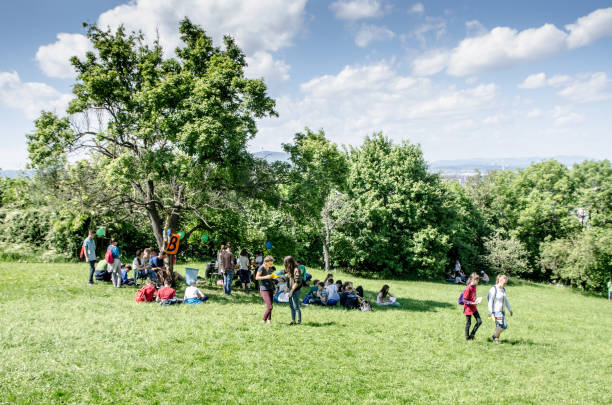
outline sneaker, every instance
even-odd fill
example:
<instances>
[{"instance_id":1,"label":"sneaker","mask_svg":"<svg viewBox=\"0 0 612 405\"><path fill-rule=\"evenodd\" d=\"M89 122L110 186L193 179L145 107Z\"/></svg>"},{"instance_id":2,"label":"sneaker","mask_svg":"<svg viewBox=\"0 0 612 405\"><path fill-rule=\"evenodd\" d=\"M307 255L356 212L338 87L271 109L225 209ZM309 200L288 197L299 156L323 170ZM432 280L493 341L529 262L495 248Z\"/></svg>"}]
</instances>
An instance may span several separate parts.
<instances>
[{"instance_id":1,"label":"sneaker","mask_svg":"<svg viewBox=\"0 0 612 405\"><path fill-rule=\"evenodd\" d=\"M94 285L94 282L90 281L89 280L88 285Z\"/></svg>"},{"instance_id":2,"label":"sneaker","mask_svg":"<svg viewBox=\"0 0 612 405\"><path fill-rule=\"evenodd\" d=\"M492 335L492 341L496 343L499 343L499 338L497 337L494 336L496 335Z\"/></svg>"}]
</instances>

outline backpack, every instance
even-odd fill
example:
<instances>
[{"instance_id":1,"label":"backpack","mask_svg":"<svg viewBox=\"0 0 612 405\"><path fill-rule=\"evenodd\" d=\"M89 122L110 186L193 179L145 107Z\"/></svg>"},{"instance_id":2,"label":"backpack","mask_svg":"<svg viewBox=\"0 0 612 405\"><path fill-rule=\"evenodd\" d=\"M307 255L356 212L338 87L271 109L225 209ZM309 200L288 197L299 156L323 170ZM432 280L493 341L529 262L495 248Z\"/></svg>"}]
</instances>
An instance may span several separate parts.
<instances>
[{"instance_id":1,"label":"backpack","mask_svg":"<svg viewBox=\"0 0 612 405\"><path fill-rule=\"evenodd\" d=\"M462 292L459 297L458 300L458 305L465 305L464 298L464 294L466 289L467 291L467 286Z\"/></svg>"},{"instance_id":2,"label":"backpack","mask_svg":"<svg viewBox=\"0 0 612 405\"><path fill-rule=\"evenodd\" d=\"M494 288L494 292L492 296L490 290L487 297L488 302L493 302L493 304L491 306L492 310L494 310L494 301L496 297L497 291L497 286L495 285L492 287ZM503 304L502 306L502 311L503 309Z\"/></svg>"},{"instance_id":3,"label":"backpack","mask_svg":"<svg viewBox=\"0 0 612 405\"><path fill-rule=\"evenodd\" d=\"M109 264L113 264L114 262L114 260L112 250L112 246L109 246L109 247L106 252L105 257L106 262Z\"/></svg>"},{"instance_id":4,"label":"backpack","mask_svg":"<svg viewBox=\"0 0 612 405\"><path fill-rule=\"evenodd\" d=\"M372 307L369 301L365 301L361 304L360 309L363 312L368 312L372 311Z\"/></svg>"},{"instance_id":5,"label":"backpack","mask_svg":"<svg viewBox=\"0 0 612 405\"><path fill-rule=\"evenodd\" d=\"M144 302L145 300L145 295L144 288L142 288L138 290L137 291L135 294L135 301L138 302Z\"/></svg>"}]
</instances>

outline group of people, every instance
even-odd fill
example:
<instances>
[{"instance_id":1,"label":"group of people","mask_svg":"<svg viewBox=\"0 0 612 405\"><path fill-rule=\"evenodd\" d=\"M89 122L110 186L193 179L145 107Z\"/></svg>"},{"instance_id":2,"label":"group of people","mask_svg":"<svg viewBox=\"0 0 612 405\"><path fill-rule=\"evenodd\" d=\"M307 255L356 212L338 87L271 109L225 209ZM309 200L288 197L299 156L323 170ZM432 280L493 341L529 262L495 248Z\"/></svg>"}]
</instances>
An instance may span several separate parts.
<instances>
[{"instance_id":1,"label":"group of people","mask_svg":"<svg viewBox=\"0 0 612 405\"><path fill-rule=\"evenodd\" d=\"M447 277L446 281L457 284L465 284L468 278L464 271L463 271L459 260L457 260L453 270L449 270L447 273ZM488 274L484 270L480 270L480 278L483 283L487 284L490 280Z\"/></svg>"},{"instance_id":2,"label":"group of people","mask_svg":"<svg viewBox=\"0 0 612 405\"><path fill-rule=\"evenodd\" d=\"M242 290L248 291L253 283L257 287L266 307L261 322L271 324L273 302L288 302L291 310L291 324L300 324L302 320L301 306L313 305L326 306L341 306L347 309L371 310L371 304L364 297L364 292L361 286L354 287L351 281L334 281L333 274L328 274L324 280L314 280L303 300L300 299L302 288L308 287L311 276L306 271L305 267L291 256L284 257L282 271L276 271L273 256L265 256L259 251L255 253L255 259L251 262L246 250L242 250L239 257L235 258L231 251L231 244L223 244L217 255L217 262L210 265L207 273L216 269L222 280L225 295L231 295L234 274L236 270ZM136 292L136 301L141 302L157 301L164 305L172 305L181 302L194 305L204 302L209 298L196 286L198 280L190 280L190 284L186 289L182 300L177 299L176 292L172 287L172 276L165 266L166 255L163 251L157 252L152 248L137 251L131 266L122 263L117 240L112 238L104 258L95 266L96 259L95 231L91 231L83 243L83 254L90 267L89 283L93 285L93 279L111 281L115 287L134 284L140 279L148 279L148 283ZM466 340L474 340L476 332L482 323L477 307L481 302L481 298L476 296L476 288L481 280L485 283L489 281L488 274L474 272L465 281L466 287L460 296L459 303L463 305L466 318L465 333ZM507 328L505 308L513 315L506 293L505 286L508 280L507 276L500 274L488 295L488 313L495 323L495 331L491 338L497 342L502 331ZM401 306L389 290L390 286L385 284L377 294L376 306ZM461 280L461 265L457 260L452 280ZM134 278L130 279L127 274L134 270ZM609 293L612 288L612 280L608 283ZM255 274L250 273L253 265L256 269ZM175 274L175 278L185 280L182 276ZM472 316L476 322L472 329Z\"/></svg>"},{"instance_id":3,"label":"group of people","mask_svg":"<svg viewBox=\"0 0 612 405\"><path fill-rule=\"evenodd\" d=\"M495 331L491 338L495 342L499 342L499 337L502 331L507 328L507 324L505 312L506 307L512 317L513 313L507 297L505 286L508 280L506 275L501 274L497 276L495 285L489 290L488 297L488 312L489 318L493 319L495 323ZM481 297L477 297L476 289L480 279L479 274L475 272L471 274L466 283L466 287L460 297L460 303L463 303L466 318L465 333L466 340L474 340L476 332L483 322L479 314L477 306L481 303ZM476 323L470 332L472 316L476 321Z\"/></svg>"}]
</instances>

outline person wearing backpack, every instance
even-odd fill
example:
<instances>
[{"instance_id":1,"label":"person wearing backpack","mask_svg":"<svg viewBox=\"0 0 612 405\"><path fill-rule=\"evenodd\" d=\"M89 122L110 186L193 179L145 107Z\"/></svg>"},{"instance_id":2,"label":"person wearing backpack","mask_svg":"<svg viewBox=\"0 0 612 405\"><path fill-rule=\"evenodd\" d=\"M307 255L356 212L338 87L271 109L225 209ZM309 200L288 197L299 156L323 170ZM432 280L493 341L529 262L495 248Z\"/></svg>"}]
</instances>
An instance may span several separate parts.
<instances>
[{"instance_id":1,"label":"person wearing backpack","mask_svg":"<svg viewBox=\"0 0 612 405\"><path fill-rule=\"evenodd\" d=\"M494 317L495 325L495 331L492 340L497 343L499 343L499 336L503 330L507 329L507 323L506 323L504 307L506 307L509 311L511 316L514 314L507 298L505 287L509 278L503 274L499 274L496 279L496 283L490 290L488 296L488 307L489 317Z\"/></svg>"},{"instance_id":2,"label":"person wearing backpack","mask_svg":"<svg viewBox=\"0 0 612 405\"><path fill-rule=\"evenodd\" d=\"M288 279L289 294L289 304L291 311L292 320L290 324L294 325L297 324L301 324L302 318L300 303L300 292L302 285L302 274L297 263L292 256L286 256L284 260L285 273ZM297 322L295 321L297 316Z\"/></svg>"},{"instance_id":3,"label":"person wearing backpack","mask_svg":"<svg viewBox=\"0 0 612 405\"><path fill-rule=\"evenodd\" d=\"M118 241L114 238L111 239L111 244L108 246L105 258L108 264L108 270L111 274L113 285L117 288L121 287L121 272L120 253L118 247Z\"/></svg>"},{"instance_id":4,"label":"person wearing backpack","mask_svg":"<svg viewBox=\"0 0 612 405\"><path fill-rule=\"evenodd\" d=\"M474 340L476 332L482 323L482 321L477 309L477 305L478 303L476 295L476 287L479 281L479 275L475 272L473 272L468 279L466 283L467 285L462 295L464 308L464 313L466 317L465 335L467 340ZM470 333L471 321L472 316L476 319L476 324Z\"/></svg>"}]
</instances>

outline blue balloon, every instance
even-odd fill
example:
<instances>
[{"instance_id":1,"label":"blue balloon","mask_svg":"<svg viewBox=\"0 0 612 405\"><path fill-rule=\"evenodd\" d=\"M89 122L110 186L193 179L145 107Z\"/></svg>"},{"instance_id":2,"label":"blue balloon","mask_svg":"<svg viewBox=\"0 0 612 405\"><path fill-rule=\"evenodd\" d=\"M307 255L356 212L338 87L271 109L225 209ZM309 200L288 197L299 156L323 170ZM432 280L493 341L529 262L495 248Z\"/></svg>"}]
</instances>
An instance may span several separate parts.
<instances>
[{"instance_id":1,"label":"blue balloon","mask_svg":"<svg viewBox=\"0 0 612 405\"><path fill-rule=\"evenodd\" d=\"M271 241L267 241L265 247L266 245L266 249L268 249L268 250L272 248L273 246L272 242Z\"/></svg>"}]
</instances>

